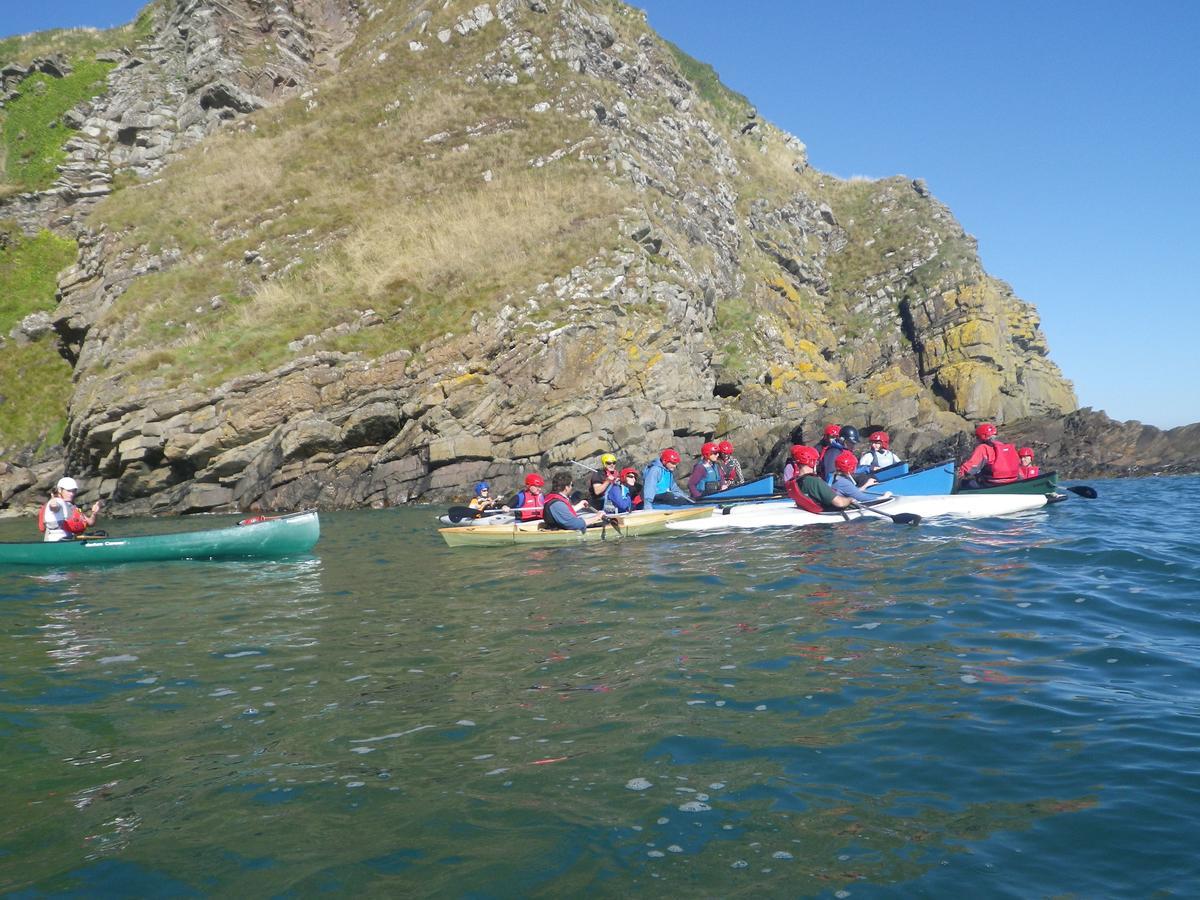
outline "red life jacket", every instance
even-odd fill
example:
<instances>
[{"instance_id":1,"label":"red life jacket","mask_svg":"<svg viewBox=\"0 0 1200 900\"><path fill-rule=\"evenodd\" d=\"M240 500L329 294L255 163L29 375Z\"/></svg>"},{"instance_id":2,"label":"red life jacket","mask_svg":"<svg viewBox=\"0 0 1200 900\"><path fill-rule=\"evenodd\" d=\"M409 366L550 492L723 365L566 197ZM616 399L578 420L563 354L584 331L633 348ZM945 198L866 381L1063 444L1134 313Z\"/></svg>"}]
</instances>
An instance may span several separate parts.
<instances>
[{"instance_id":1,"label":"red life jacket","mask_svg":"<svg viewBox=\"0 0 1200 900\"><path fill-rule=\"evenodd\" d=\"M988 442L994 453L989 465L981 474L990 482L996 484L1004 484L1013 482L1019 479L1020 462L1016 447L1012 444L994 440Z\"/></svg>"},{"instance_id":2,"label":"red life jacket","mask_svg":"<svg viewBox=\"0 0 1200 900\"><path fill-rule=\"evenodd\" d=\"M1019 477L1021 480L1038 477L1040 471L1039 467L1035 464L1030 466L1020 466L1018 470Z\"/></svg>"},{"instance_id":3,"label":"red life jacket","mask_svg":"<svg viewBox=\"0 0 1200 900\"><path fill-rule=\"evenodd\" d=\"M536 495L526 490L519 493L518 498L520 502L515 511L517 518L522 521L530 521L542 518L542 508L544 504L545 495L540 493Z\"/></svg>"},{"instance_id":4,"label":"red life jacket","mask_svg":"<svg viewBox=\"0 0 1200 900\"><path fill-rule=\"evenodd\" d=\"M87 530L88 525L82 511L77 507L71 505L71 513L62 519L61 529L71 535L80 534ZM38 517L38 528L41 533L46 531L46 511L50 501L39 508ZM67 502L60 499L59 504Z\"/></svg>"},{"instance_id":5,"label":"red life jacket","mask_svg":"<svg viewBox=\"0 0 1200 900\"><path fill-rule=\"evenodd\" d=\"M574 507L569 498L560 493L552 492L541 496L544 496L543 509L543 518L545 518L544 513L546 508L555 502L561 502L566 504L573 514L575 512Z\"/></svg>"},{"instance_id":6,"label":"red life jacket","mask_svg":"<svg viewBox=\"0 0 1200 900\"><path fill-rule=\"evenodd\" d=\"M801 476L787 481L785 487L788 494L795 503L798 508L813 513L818 513L825 512L821 504L804 494L799 485L801 478L806 476Z\"/></svg>"}]
</instances>

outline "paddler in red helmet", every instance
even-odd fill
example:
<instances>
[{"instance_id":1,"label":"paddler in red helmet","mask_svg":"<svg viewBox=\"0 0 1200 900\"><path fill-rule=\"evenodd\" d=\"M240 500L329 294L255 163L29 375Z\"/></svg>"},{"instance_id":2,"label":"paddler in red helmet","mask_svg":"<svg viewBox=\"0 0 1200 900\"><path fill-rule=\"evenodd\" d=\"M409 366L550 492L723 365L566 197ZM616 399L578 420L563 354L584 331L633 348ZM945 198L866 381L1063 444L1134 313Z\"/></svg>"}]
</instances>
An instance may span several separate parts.
<instances>
[{"instance_id":1,"label":"paddler in red helmet","mask_svg":"<svg viewBox=\"0 0 1200 900\"><path fill-rule=\"evenodd\" d=\"M798 508L815 513L846 508L852 504L851 499L837 494L827 482L814 473L821 456L817 449L806 445L794 445L791 449L791 456L794 462L796 475L786 483L785 489Z\"/></svg>"},{"instance_id":2,"label":"paddler in red helmet","mask_svg":"<svg viewBox=\"0 0 1200 900\"><path fill-rule=\"evenodd\" d=\"M690 497L675 484L673 472L681 460L680 454L673 448L666 448L660 453L659 457L650 463L643 472L643 509L652 510L656 503L660 506L669 506L690 505L692 501Z\"/></svg>"},{"instance_id":3,"label":"paddler in red helmet","mask_svg":"<svg viewBox=\"0 0 1200 900\"><path fill-rule=\"evenodd\" d=\"M1013 483L1019 479L1019 460L1016 446L997 439L997 427L991 423L979 423L975 430L977 444L973 453L958 469L961 489L980 488Z\"/></svg>"}]
</instances>

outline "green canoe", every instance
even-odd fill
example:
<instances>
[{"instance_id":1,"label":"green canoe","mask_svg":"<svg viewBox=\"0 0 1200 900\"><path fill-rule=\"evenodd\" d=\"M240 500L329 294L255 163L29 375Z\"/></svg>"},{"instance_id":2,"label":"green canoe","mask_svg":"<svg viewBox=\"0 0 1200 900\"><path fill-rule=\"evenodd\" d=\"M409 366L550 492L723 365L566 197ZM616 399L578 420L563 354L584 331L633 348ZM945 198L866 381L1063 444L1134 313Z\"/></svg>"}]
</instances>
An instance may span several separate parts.
<instances>
[{"instance_id":1,"label":"green canoe","mask_svg":"<svg viewBox=\"0 0 1200 900\"><path fill-rule=\"evenodd\" d=\"M193 559L221 559L280 556L307 552L316 544L320 534L318 512L308 511L209 530L124 537L111 536L56 542L0 542L0 565L72 566L86 564Z\"/></svg>"},{"instance_id":2,"label":"green canoe","mask_svg":"<svg viewBox=\"0 0 1200 900\"><path fill-rule=\"evenodd\" d=\"M1021 480L1007 484L979 488L965 489L956 486L954 493L991 494L1052 494L1057 492L1057 472L1048 472L1032 478Z\"/></svg>"}]
</instances>

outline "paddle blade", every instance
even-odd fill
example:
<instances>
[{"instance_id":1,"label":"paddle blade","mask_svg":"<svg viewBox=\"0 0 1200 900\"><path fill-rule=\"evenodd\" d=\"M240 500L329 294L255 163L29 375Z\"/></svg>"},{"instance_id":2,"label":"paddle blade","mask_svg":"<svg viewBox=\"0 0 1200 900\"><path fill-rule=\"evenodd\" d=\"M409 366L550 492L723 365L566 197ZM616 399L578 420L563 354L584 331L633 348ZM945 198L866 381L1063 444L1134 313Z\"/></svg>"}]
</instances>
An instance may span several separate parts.
<instances>
[{"instance_id":1,"label":"paddle blade","mask_svg":"<svg viewBox=\"0 0 1200 900\"><path fill-rule=\"evenodd\" d=\"M1069 486L1065 489L1087 499L1095 499L1099 496L1097 492L1094 488L1084 485L1082 486Z\"/></svg>"},{"instance_id":2,"label":"paddle blade","mask_svg":"<svg viewBox=\"0 0 1200 900\"><path fill-rule=\"evenodd\" d=\"M447 515L451 522L457 523L466 519L473 519L478 517L479 511L463 506L454 506L448 510Z\"/></svg>"},{"instance_id":3,"label":"paddle blade","mask_svg":"<svg viewBox=\"0 0 1200 900\"><path fill-rule=\"evenodd\" d=\"M922 520L921 516L917 514L902 513L892 516L893 521L898 524L914 526L919 525Z\"/></svg>"}]
</instances>

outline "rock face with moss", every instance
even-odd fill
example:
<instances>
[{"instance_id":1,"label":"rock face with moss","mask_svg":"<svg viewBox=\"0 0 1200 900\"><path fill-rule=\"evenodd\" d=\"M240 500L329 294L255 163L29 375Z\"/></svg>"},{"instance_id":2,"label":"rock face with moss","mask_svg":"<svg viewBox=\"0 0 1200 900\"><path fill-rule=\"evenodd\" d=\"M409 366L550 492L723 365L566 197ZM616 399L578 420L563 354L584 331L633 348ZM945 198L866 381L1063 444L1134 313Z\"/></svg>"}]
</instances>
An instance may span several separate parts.
<instances>
[{"instance_id":1,"label":"rock face with moss","mask_svg":"<svg viewBox=\"0 0 1200 900\"><path fill-rule=\"evenodd\" d=\"M799 432L811 440L828 420L887 427L902 451L918 451L977 417L1004 421L1073 411L1074 393L1050 359L1034 310L981 268L973 241L919 180L844 181L811 169L802 142L760 119L748 100L724 89L712 71L650 32L640 11L613 0L519 0L371 5L294 0L265 7L244 0L163 5L147 38L122 52L104 94L79 110L87 152L113 189L78 222L79 258L60 278L54 328L75 373L65 445L67 466L126 513L381 504L456 496L474 479L493 478L503 492L520 473L590 458L610 448L639 465L670 444L689 455L709 436L730 437L749 468ZM49 475L22 473L0 477L0 501L15 507L37 496Z\"/></svg>"}]
</instances>

